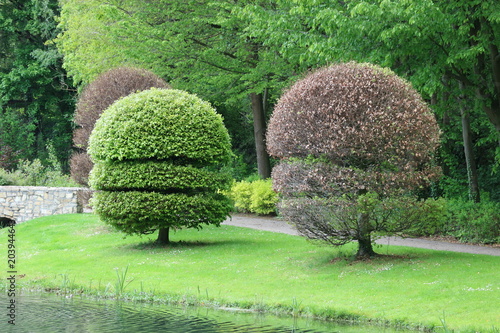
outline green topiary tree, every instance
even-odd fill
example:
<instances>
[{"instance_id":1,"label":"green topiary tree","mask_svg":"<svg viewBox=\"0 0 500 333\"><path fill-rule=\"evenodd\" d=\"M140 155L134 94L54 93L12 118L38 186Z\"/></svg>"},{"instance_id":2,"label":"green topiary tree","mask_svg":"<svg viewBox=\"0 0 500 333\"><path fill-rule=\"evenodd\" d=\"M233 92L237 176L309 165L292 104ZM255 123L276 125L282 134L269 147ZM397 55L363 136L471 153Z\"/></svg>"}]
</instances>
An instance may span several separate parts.
<instances>
[{"instance_id":1,"label":"green topiary tree","mask_svg":"<svg viewBox=\"0 0 500 333\"><path fill-rule=\"evenodd\" d=\"M151 233L159 228L158 243L169 243L169 228L200 228L202 224L220 224L229 214L232 208L230 201L221 192L230 188L231 178L216 171L220 165L228 162L231 156L230 139L221 117L208 103L187 92L154 88L121 99L108 108L97 122L89 142L89 153L95 165L90 175L90 184L96 191L93 201L94 210L104 221L129 234L138 233Z\"/></svg>"},{"instance_id":2,"label":"green topiary tree","mask_svg":"<svg viewBox=\"0 0 500 333\"><path fill-rule=\"evenodd\" d=\"M359 242L358 257L374 255L371 236L373 232L396 233L406 230L424 222L418 219L418 212L424 203L408 195L412 190L426 186L440 175L440 169L433 166L432 158L439 141L439 128L431 111L411 85L389 70L368 64L351 63L324 68L310 74L295 84L280 98L269 123L267 141L269 153L282 161L273 169L273 186L284 197L280 207L280 213L295 224L299 232L308 238L324 241L334 245L342 245L353 240Z\"/></svg>"},{"instance_id":3,"label":"green topiary tree","mask_svg":"<svg viewBox=\"0 0 500 333\"><path fill-rule=\"evenodd\" d=\"M78 183L88 187L88 177L93 165L87 153L88 144L88 140L91 133L97 120L105 109L106 109L117 100L130 94L145 90L152 88L169 88L169 85L162 79L153 73L145 69L130 67L117 67L103 73L87 86L83 90L76 105L75 118L76 128L73 135L73 142L78 151L72 156L70 163L71 176Z\"/></svg>"}]
</instances>

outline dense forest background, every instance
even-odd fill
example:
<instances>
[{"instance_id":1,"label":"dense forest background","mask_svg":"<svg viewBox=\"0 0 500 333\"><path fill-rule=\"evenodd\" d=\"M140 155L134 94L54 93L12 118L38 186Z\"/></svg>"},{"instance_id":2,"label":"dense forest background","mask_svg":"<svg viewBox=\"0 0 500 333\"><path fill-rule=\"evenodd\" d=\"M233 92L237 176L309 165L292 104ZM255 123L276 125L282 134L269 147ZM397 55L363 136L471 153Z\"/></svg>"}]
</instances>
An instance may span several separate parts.
<instances>
[{"instance_id":1,"label":"dense forest background","mask_svg":"<svg viewBox=\"0 0 500 333\"><path fill-rule=\"evenodd\" d=\"M187 0L183 1L81 0L0 0L0 168L15 170L21 161L39 159L46 164L53 154L67 172L72 151L73 116L78 93L101 73L119 66L130 66L148 69L163 78L175 88L189 91L212 103L224 117L236 156L232 168L233 177L242 179L256 172L263 178L269 177L272 163L265 150L266 122L283 90L310 70L333 63L348 61L371 62L391 69L411 82L433 109L442 132L442 143L437 157L445 176L421 196L460 198L477 202L484 200L500 202L500 4L496 1L439 1L433 0L405 1L369 0L337 1L330 0L262 1L249 0L229 1Z\"/></svg>"}]
</instances>

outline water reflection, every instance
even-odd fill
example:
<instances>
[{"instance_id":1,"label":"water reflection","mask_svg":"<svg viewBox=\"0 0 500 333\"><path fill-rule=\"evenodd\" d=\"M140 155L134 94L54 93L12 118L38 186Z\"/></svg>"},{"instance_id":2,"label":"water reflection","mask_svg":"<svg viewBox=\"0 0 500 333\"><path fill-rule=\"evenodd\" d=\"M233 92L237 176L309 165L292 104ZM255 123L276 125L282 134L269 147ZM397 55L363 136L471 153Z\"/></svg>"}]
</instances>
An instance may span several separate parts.
<instances>
[{"instance_id":1,"label":"water reflection","mask_svg":"<svg viewBox=\"0 0 500 333\"><path fill-rule=\"evenodd\" d=\"M130 332L200 333L224 333L228 332L263 333L314 333L337 332L347 333L354 332L384 332L388 333L394 331L377 328L366 328L338 325L313 321L286 319L275 317L244 313L231 313L203 308L182 308L170 306L76 298L69 299L52 295L44 294L40 295L26 295L17 298L16 317L16 326L9 325L5 315L0 323L0 332L32 333L83 332L109 333L120 332L126 333ZM1 304L7 304L8 300L2 295L0 299Z\"/></svg>"}]
</instances>

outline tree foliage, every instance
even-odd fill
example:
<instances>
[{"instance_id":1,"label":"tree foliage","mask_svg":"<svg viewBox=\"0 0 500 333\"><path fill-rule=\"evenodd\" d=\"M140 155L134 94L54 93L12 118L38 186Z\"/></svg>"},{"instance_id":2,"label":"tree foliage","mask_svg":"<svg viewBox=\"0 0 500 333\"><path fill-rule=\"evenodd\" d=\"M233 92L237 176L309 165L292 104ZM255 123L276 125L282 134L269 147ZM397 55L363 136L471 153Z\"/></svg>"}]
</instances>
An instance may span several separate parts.
<instances>
[{"instance_id":1,"label":"tree foliage","mask_svg":"<svg viewBox=\"0 0 500 333\"><path fill-rule=\"evenodd\" d=\"M298 225L298 230L307 236L312 234L302 231L313 226L310 219L300 215L301 207L314 205L311 211L323 224L332 219L343 223L329 225L337 232L326 236L340 239L341 243L356 239L360 244L358 255L372 254L370 234L375 231L393 232L405 230L414 218L411 207L417 207L417 202L406 199L387 202L394 197L400 197L412 190L426 186L440 176L440 168L433 165L433 156L439 144L439 128L432 112L409 83L395 75L392 71L372 65L351 63L330 66L316 71L297 82L280 98L269 124L267 141L269 153L282 161L273 169L274 188L284 196L280 213ZM406 223L402 223L402 218L386 217L381 223L376 221L382 215L374 211L391 205L399 209L390 209L392 216L397 211L407 210Z\"/></svg>"},{"instance_id":2,"label":"tree foliage","mask_svg":"<svg viewBox=\"0 0 500 333\"><path fill-rule=\"evenodd\" d=\"M111 105L98 120L90 138L89 153L95 164L90 177L91 186L97 190L94 199L94 209L104 221L127 233L148 233L160 229L158 242L168 242L168 229L200 228L202 223L219 225L227 216L232 208L228 199L219 192L229 189L230 178L216 172L219 165L228 161L231 154L229 137L221 118L209 104L195 96L179 90L153 88L123 98Z\"/></svg>"},{"instance_id":3,"label":"tree foliage","mask_svg":"<svg viewBox=\"0 0 500 333\"><path fill-rule=\"evenodd\" d=\"M499 3L491 1L409 1L357 0L345 2L332 0L305 0L286 6L280 5L281 11L275 11L276 18L270 21L259 30L260 37L267 40L267 45L278 50L283 55L309 67L323 66L333 62L353 60L374 63L390 68L403 77L408 79L431 105L443 130L443 142L440 159L446 176L441 185L444 195L455 196L467 193L467 176L473 169L468 160L476 161L481 189L488 192L498 200L498 176L494 174L495 166L499 164L500 95L498 90L500 59L498 55L500 30ZM462 137L462 132L471 139L471 147L467 147ZM470 126L462 126L464 120L469 119ZM254 11L254 16L263 17L258 11Z\"/></svg>"},{"instance_id":4,"label":"tree foliage","mask_svg":"<svg viewBox=\"0 0 500 333\"><path fill-rule=\"evenodd\" d=\"M60 67L62 60L52 41L64 55L64 67L80 88L92 82L98 75L118 66L129 66L149 69L172 83L174 87L196 93L223 111L235 148L245 162L255 163L257 146L262 151L266 120L281 89L306 70L344 61L370 62L389 68L411 82L432 108L443 132L439 158L445 177L426 195L454 197L465 197L469 191L477 201L480 195L498 201L500 197L498 172L500 164L499 131L499 64L500 30L499 3L494 1L449 1L423 0L393 1L380 0L222 1L203 0L175 1L99 0L27 1L23 3L7 0L0 3L0 61L1 75L0 160L12 167L18 159L45 155L45 141L50 140L57 149L59 159L63 160L69 154L72 100L65 74ZM62 6L58 28L53 17L59 13L58 2ZM265 165L266 156L260 154L260 164ZM91 165L87 158L81 165Z\"/></svg>"},{"instance_id":5,"label":"tree foliage","mask_svg":"<svg viewBox=\"0 0 500 333\"><path fill-rule=\"evenodd\" d=\"M0 2L0 126L1 158L5 159L10 155L9 166L15 165L18 159L31 159L40 158L45 160L49 157L46 148L48 140L56 149L57 156L60 162L66 162L70 153L72 124L71 115L74 106L73 93L62 67L62 58L53 43L48 42L59 33L55 19L59 11L58 2L54 0L28 1L14 1L6 0ZM13 156L9 151L17 152Z\"/></svg>"},{"instance_id":6,"label":"tree foliage","mask_svg":"<svg viewBox=\"0 0 500 333\"><path fill-rule=\"evenodd\" d=\"M58 44L63 53L68 55L64 65L78 82L87 82L101 70L117 64L133 64L150 69L168 80L174 87L198 94L206 99L223 103L227 107L237 104L239 109L232 111L240 113L251 111L254 127L255 149L259 173L264 177L269 177L270 165L264 142L269 105L293 70L290 63L265 44L265 40L259 38L248 28L253 27L250 8L260 9L275 8L275 1L220 1L204 0L143 2L135 0L119 1L94 0L85 2L69 0L63 3L61 25L65 31L58 39Z\"/></svg>"},{"instance_id":7,"label":"tree foliage","mask_svg":"<svg viewBox=\"0 0 500 333\"><path fill-rule=\"evenodd\" d=\"M77 126L73 135L73 142L78 151L71 157L71 174L74 180L83 185L88 186L88 176L92 167L92 163L86 151L88 147L88 140L97 120L105 109L106 109L115 101L130 94L149 89L154 87L159 88L168 88L169 86L165 81L149 71L137 68L127 67L119 67L110 70L100 75L91 83L84 88L80 96L76 107L75 116L75 122Z\"/></svg>"}]
</instances>

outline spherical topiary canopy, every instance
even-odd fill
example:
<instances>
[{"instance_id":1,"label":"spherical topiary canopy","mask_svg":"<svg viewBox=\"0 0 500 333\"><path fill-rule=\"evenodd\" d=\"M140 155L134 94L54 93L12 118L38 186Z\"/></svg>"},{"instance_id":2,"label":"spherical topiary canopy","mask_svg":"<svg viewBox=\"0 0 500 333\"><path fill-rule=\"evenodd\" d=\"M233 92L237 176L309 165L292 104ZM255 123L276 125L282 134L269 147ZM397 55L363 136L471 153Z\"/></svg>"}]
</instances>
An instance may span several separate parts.
<instances>
[{"instance_id":1,"label":"spherical topiary canopy","mask_svg":"<svg viewBox=\"0 0 500 333\"><path fill-rule=\"evenodd\" d=\"M323 68L311 73L297 82L282 95L275 108L269 123L267 134L267 146L270 154L283 160L273 170L274 188L280 192L289 195L293 193L310 192L319 195L350 193L366 190L385 193L394 189L407 189L423 186L439 175L439 169L432 166L433 155L439 143L439 128L432 112L415 89L407 82L388 69L369 64L361 64L352 62ZM311 158L319 162L310 164Z\"/></svg>"},{"instance_id":2,"label":"spherical topiary canopy","mask_svg":"<svg viewBox=\"0 0 500 333\"><path fill-rule=\"evenodd\" d=\"M221 118L208 103L186 92L172 89L165 90L159 89L152 89L135 94L130 95L116 102L105 111L97 122L90 139L89 154L93 160L145 160L154 158L160 160L181 160L198 165L210 165L226 161L230 155L230 140Z\"/></svg>"},{"instance_id":3,"label":"spherical topiary canopy","mask_svg":"<svg viewBox=\"0 0 500 333\"><path fill-rule=\"evenodd\" d=\"M281 97L274 110L267 132L267 146L270 154L279 158L304 157L309 155L326 157L335 164L365 169L372 166L387 163L396 168L413 168L428 162L439 141L439 129L432 113L415 89L408 83L389 70L372 65L351 62L332 66L315 71L296 83Z\"/></svg>"}]
</instances>

